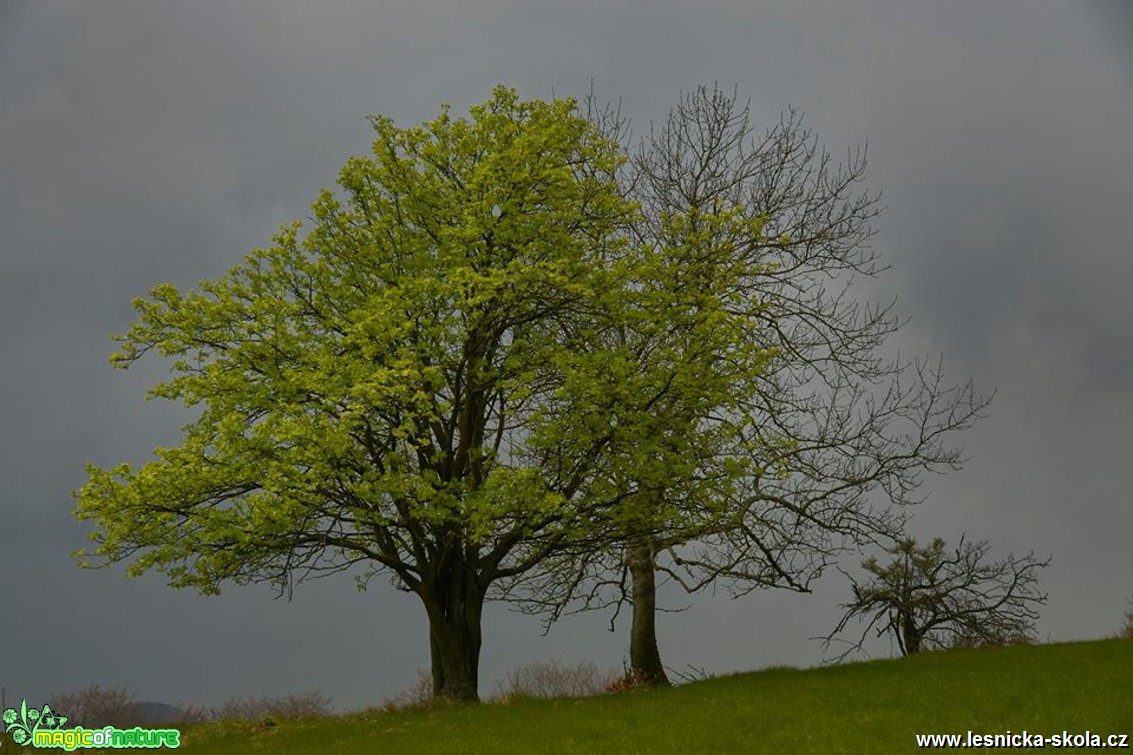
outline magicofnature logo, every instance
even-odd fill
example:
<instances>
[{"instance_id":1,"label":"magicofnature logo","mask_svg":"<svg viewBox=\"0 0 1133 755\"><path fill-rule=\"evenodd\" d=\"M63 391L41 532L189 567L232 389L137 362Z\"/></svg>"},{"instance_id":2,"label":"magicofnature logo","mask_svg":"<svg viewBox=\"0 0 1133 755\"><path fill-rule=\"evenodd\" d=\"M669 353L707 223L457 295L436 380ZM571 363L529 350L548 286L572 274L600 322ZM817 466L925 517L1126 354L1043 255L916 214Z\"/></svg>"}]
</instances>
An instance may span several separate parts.
<instances>
[{"instance_id":1,"label":"magicofnature logo","mask_svg":"<svg viewBox=\"0 0 1133 755\"><path fill-rule=\"evenodd\" d=\"M14 743L39 748L63 749L69 751L82 748L178 748L180 744L180 731L176 729L145 729L138 727L124 730L109 726L98 729L85 729L81 726L68 729L62 728L68 719L46 705L40 709L27 707L26 699L21 701L20 709L8 708L3 711L2 720Z\"/></svg>"},{"instance_id":2,"label":"magicofnature logo","mask_svg":"<svg viewBox=\"0 0 1133 755\"><path fill-rule=\"evenodd\" d=\"M49 705L44 705L41 711L35 708L27 709L26 699L21 702L19 714L12 708L5 709L2 714L2 720L6 727L5 732L11 734L13 742L20 745L29 744L33 741L35 733L40 730L49 731L61 729L62 725L66 723L67 718L59 715L52 711Z\"/></svg>"}]
</instances>

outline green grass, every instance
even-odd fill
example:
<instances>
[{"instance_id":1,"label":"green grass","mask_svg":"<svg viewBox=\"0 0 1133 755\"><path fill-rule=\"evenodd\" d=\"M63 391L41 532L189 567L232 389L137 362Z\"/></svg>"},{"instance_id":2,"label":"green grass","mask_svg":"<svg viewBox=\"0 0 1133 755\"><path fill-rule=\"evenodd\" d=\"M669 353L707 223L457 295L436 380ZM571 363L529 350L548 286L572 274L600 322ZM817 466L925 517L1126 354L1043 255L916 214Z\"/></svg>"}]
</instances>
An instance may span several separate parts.
<instances>
[{"instance_id":1,"label":"green grass","mask_svg":"<svg viewBox=\"0 0 1133 755\"><path fill-rule=\"evenodd\" d=\"M574 700L533 700L392 713L372 711L335 718L285 721L273 726L229 722L188 727L184 732L182 749L195 755L361 753L885 753L914 751L916 733L996 733L1029 731L1050 735L1063 732L1133 733L1133 641L1104 641L924 654L914 658L850 664L806 670L773 669L706 680L676 688Z\"/></svg>"}]
</instances>

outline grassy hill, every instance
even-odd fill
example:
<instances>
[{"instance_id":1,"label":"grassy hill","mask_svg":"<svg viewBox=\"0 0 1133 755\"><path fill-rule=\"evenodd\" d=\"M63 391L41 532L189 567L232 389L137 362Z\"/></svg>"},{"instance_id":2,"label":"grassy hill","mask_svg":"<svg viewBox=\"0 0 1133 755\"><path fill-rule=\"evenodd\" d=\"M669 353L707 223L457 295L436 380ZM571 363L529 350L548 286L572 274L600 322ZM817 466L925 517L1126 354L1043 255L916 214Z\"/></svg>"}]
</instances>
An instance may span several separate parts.
<instances>
[{"instance_id":1,"label":"grassy hill","mask_svg":"<svg viewBox=\"0 0 1133 755\"><path fill-rule=\"evenodd\" d=\"M746 753L891 753L917 750L916 734L945 734L1062 733L1133 734L1133 640L1104 641L925 654L915 657L804 670L781 668L717 678L673 688L583 699L537 700L391 713L374 711L324 719L208 724L185 728L182 750L201 755L343 753Z\"/></svg>"}]
</instances>

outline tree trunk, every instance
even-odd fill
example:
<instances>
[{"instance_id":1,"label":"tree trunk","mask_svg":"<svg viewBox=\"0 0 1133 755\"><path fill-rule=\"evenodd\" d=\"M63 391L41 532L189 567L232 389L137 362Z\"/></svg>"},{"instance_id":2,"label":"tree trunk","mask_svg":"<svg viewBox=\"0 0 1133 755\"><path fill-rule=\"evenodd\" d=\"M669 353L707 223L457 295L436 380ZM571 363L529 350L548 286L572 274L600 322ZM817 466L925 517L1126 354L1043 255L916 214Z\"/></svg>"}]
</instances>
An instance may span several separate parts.
<instances>
[{"instance_id":1,"label":"tree trunk","mask_svg":"<svg viewBox=\"0 0 1133 755\"><path fill-rule=\"evenodd\" d=\"M649 543L632 543L628 549L628 562L632 583L632 601L633 613L630 642L630 656L631 670L637 679L651 686L668 686L669 682L662 664L656 636L655 612L656 608L655 555Z\"/></svg>"},{"instance_id":2,"label":"tree trunk","mask_svg":"<svg viewBox=\"0 0 1133 755\"><path fill-rule=\"evenodd\" d=\"M906 655L911 655L920 652L921 638L912 614L906 613L901 614L901 633L903 638L902 649Z\"/></svg>"},{"instance_id":3,"label":"tree trunk","mask_svg":"<svg viewBox=\"0 0 1133 755\"><path fill-rule=\"evenodd\" d=\"M484 593L473 573L461 564L451 569L440 571L429 588L422 588L421 595L428 617L433 697L472 702L478 702L478 665L482 639L481 626Z\"/></svg>"}]
</instances>

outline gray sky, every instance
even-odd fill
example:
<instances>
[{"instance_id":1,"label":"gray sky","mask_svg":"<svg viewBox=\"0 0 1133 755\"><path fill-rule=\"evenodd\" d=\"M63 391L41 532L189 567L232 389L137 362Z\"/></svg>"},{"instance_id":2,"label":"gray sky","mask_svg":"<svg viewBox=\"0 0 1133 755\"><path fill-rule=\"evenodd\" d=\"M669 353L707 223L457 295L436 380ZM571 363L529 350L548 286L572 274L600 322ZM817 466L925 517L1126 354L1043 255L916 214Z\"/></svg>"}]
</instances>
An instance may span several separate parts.
<instances>
[{"instance_id":1,"label":"gray sky","mask_svg":"<svg viewBox=\"0 0 1133 755\"><path fill-rule=\"evenodd\" d=\"M168 589L157 575L127 580L122 569L82 572L67 555L85 542L69 493L85 481L83 463L143 462L157 445L174 445L187 418L174 406L142 402L145 389L166 374L159 361L123 373L107 366L111 337L133 322L132 300L164 280L185 286L223 274L287 220L302 216L345 159L370 148L369 113L387 114L407 126L434 115L443 100L460 109L485 99L496 82L516 85L524 97L583 94L592 78L599 96L619 99L639 129L664 115L681 90L717 81L751 97L757 121L768 126L788 104L801 107L822 140L835 150L869 139L869 186L886 193L876 246L895 267L879 286L912 321L895 344L907 351L944 353L949 376L999 391L990 417L963 439L972 459L962 472L929 480L930 499L913 519L917 534L988 538L998 553L1033 550L1055 557L1041 584L1051 595L1038 629L1045 640L1090 639L1115 633L1133 588L1133 502L1126 479L1133 419L1133 245L1126 225L1133 202L1133 15L1120 3L1017 0L916 3L898 0L658 3L506 2L229 2L0 0L0 576L0 681L9 697L40 705L48 694L94 683L126 686L141 699L217 703L238 694L319 689L344 708L362 707L408 686L428 661L424 613L416 599L375 583L360 594L348 578L305 584L288 605L265 588L232 588L216 599ZM835 573L811 596L760 592L745 599L697 598L691 611L661 617L660 641L667 664L721 672L821 661L821 646L807 638L828 631L847 586ZM619 668L626 651L626 625L610 635L601 615L569 619L543 638L537 621L493 607L485 617L482 694L515 665L553 658Z\"/></svg>"}]
</instances>

